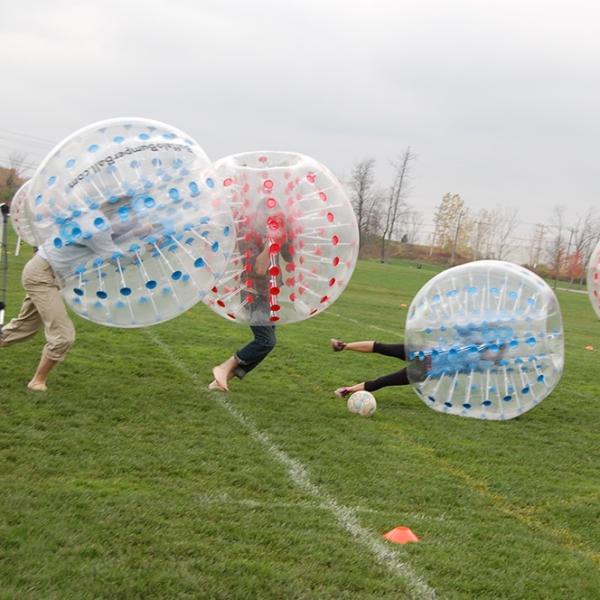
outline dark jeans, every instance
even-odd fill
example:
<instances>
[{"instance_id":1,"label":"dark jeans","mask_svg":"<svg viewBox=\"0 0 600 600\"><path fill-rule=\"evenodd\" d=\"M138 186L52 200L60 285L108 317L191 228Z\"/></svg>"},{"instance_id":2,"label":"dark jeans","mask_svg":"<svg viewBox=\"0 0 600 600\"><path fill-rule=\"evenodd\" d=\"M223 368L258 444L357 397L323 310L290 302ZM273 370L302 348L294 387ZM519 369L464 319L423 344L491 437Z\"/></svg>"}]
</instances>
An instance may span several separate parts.
<instances>
[{"instance_id":1,"label":"dark jeans","mask_svg":"<svg viewBox=\"0 0 600 600\"><path fill-rule=\"evenodd\" d=\"M249 326L255 336L253 340L236 352L235 357L239 363L235 371L235 376L241 379L248 373L261 363L273 349L276 344L275 326L264 325L262 326Z\"/></svg>"}]
</instances>

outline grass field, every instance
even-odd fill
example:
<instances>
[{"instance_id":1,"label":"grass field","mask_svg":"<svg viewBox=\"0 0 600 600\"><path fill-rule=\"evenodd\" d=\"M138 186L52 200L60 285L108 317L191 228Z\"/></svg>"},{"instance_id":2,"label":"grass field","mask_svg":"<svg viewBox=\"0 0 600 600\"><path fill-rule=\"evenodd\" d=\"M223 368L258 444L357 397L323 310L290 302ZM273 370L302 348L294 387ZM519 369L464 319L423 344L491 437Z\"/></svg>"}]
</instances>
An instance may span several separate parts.
<instances>
[{"instance_id":1,"label":"grass field","mask_svg":"<svg viewBox=\"0 0 600 600\"><path fill-rule=\"evenodd\" d=\"M350 414L331 390L399 368L396 361L383 357L330 352L328 338L401 340L407 310L401 308L435 271L400 263L360 262L349 289L326 313L306 322L278 329L279 345L265 363L227 396L206 390L212 364L228 356L248 338L248 330L223 321L201 305L169 323L143 330L113 330L75 319L79 338L67 361L53 374L47 395L28 394L24 389L39 357L43 338L0 351L0 599L173 598L560 598L577 599L600 598L600 374L598 352L584 349L589 343L600 349L600 327L585 295L559 292L566 330L566 369L560 386L539 407L509 422L486 422L443 415L428 409L409 387L378 391L378 412L369 420ZM399 547L382 540L382 533L398 525L410 526L422 542ZM9 317L18 309L22 295L18 276L27 256L11 259Z\"/></svg>"}]
</instances>

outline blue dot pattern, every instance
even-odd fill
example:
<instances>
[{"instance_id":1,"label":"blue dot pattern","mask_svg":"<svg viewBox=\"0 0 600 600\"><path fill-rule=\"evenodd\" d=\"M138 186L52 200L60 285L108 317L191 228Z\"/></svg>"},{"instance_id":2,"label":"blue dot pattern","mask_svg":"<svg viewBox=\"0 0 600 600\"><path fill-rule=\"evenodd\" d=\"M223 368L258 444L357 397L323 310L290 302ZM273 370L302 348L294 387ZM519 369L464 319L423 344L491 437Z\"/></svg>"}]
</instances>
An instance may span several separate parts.
<instances>
[{"instance_id":1,"label":"blue dot pattern","mask_svg":"<svg viewBox=\"0 0 600 600\"><path fill-rule=\"evenodd\" d=\"M73 310L92 321L118 327L143 326L171 318L195 304L215 285L217 277L224 271L236 237L231 218L216 201L215 179L202 176L210 166L210 162L195 142L171 127L140 119L115 119L84 128L62 142L43 167L31 195L36 231L60 257L76 256L65 277L64 297Z\"/></svg>"},{"instance_id":2,"label":"blue dot pattern","mask_svg":"<svg viewBox=\"0 0 600 600\"><path fill-rule=\"evenodd\" d=\"M433 409L457 415L486 419L506 420L520 415L537 405L549 394L558 382L562 373L564 356L562 321L558 304L552 290L536 275L514 264L497 261L479 261L448 270L433 278L416 296L409 309L406 327L406 342L409 379L420 397Z\"/></svg>"}]
</instances>

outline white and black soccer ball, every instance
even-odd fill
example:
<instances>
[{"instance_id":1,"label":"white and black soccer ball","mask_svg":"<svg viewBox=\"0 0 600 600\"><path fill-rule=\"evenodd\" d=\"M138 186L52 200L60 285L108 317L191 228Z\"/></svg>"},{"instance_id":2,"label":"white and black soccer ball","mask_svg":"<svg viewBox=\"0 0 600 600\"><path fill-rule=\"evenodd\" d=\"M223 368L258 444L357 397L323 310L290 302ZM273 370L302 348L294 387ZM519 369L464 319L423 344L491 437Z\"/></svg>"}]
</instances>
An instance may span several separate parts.
<instances>
[{"instance_id":1,"label":"white and black soccer ball","mask_svg":"<svg viewBox=\"0 0 600 600\"><path fill-rule=\"evenodd\" d=\"M354 393L348 398L347 407L350 412L356 413L364 417L371 417L374 413L377 407L376 399L370 392L364 391L359 391Z\"/></svg>"}]
</instances>

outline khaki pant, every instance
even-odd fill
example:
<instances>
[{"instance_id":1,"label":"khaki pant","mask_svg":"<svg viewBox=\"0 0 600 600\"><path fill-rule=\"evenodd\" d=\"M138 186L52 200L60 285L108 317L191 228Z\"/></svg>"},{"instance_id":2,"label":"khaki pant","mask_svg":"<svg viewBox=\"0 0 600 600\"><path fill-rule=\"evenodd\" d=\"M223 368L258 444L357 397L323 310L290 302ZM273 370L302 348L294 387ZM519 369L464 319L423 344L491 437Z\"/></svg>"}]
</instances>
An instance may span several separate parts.
<instances>
[{"instance_id":1,"label":"khaki pant","mask_svg":"<svg viewBox=\"0 0 600 600\"><path fill-rule=\"evenodd\" d=\"M8 323L3 330L0 346L5 346L24 341L34 336L43 325L46 342L43 351L44 356L54 361L62 361L75 341L75 331L61 296L59 283L53 271L48 262L36 254L25 266L22 275L22 284L27 294L23 302L19 315Z\"/></svg>"}]
</instances>

